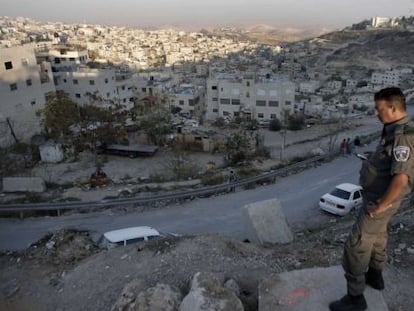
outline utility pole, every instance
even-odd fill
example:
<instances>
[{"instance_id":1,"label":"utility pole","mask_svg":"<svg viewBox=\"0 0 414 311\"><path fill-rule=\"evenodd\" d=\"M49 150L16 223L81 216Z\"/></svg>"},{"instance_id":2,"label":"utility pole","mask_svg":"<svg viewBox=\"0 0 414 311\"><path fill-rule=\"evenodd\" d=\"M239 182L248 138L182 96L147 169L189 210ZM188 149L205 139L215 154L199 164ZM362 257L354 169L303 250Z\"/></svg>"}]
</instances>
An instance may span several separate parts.
<instances>
[{"instance_id":1,"label":"utility pole","mask_svg":"<svg viewBox=\"0 0 414 311\"><path fill-rule=\"evenodd\" d=\"M283 159L283 153L285 148L286 142L286 137L287 131L286 129L282 129L280 132L282 136L282 145L280 151L280 161L284 160Z\"/></svg>"},{"instance_id":2,"label":"utility pole","mask_svg":"<svg viewBox=\"0 0 414 311\"><path fill-rule=\"evenodd\" d=\"M16 143L20 142L19 141L16 136L16 135L12 126L9 118L6 118L7 123L9 127L11 134L13 137Z\"/></svg>"}]
</instances>

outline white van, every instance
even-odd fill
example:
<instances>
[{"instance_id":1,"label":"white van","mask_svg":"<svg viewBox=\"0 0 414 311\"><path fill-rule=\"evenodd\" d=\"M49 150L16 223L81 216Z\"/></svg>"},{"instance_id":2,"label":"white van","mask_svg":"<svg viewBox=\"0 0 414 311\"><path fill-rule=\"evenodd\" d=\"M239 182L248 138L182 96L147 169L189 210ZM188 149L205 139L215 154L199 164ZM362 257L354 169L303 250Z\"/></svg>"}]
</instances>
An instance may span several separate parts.
<instances>
[{"instance_id":1,"label":"white van","mask_svg":"<svg viewBox=\"0 0 414 311\"><path fill-rule=\"evenodd\" d=\"M160 233L155 229L147 226L142 226L138 227L132 227L110 231L103 234L103 241L101 241L102 245L107 248L111 248L120 245L126 245L142 241L146 241L153 238L160 237Z\"/></svg>"}]
</instances>

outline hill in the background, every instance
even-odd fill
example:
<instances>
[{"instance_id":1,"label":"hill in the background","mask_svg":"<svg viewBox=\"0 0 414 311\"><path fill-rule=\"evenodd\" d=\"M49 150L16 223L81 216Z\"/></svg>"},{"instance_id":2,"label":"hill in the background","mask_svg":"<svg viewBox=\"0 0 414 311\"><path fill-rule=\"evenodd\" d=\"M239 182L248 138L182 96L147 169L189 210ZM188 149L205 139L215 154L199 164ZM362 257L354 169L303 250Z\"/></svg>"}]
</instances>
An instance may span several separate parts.
<instances>
[{"instance_id":1,"label":"hill in the background","mask_svg":"<svg viewBox=\"0 0 414 311\"><path fill-rule=\"evenodd\" d=\"M354 31L343 31L330 33L319 37L328 40L329 43L342 44L343 46L337 49L326 59L327 64L337 62L345 62L349 65L361 65L375 68L378 67L387 68L397 66L414 64L414 32L402 30Z\"/></svg>"}]
</instances>

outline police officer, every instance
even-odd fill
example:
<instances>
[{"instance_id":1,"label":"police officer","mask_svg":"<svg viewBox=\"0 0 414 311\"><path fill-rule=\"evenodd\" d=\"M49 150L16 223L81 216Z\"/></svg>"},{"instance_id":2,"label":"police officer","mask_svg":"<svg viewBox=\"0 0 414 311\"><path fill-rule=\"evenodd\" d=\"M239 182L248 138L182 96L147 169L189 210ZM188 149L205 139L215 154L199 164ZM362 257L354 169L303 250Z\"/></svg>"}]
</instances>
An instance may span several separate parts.
<instances>
[{"instance_id":1,"label":"police officer","mask_svg":"<svg viewBox=\"0 0 414 311\"><path fill-rule=\"evenodd\" d=\"M414 180L414 124L407 115L404 95L399 88L385 88L376 93L374 97L376 114L380 121L384 124L381 141L375 151L368 155L368 159L364 161L360 173L360 183L363 188L363 199L364 204L345 244L342 264L345 271L345 276L347 283L347 294L340 300L333 302L329 305L331 311L365 310L367 306L363 293L366 284L378 290L384 289L384 284L382 273L386 260L387 226L390 219L397 211L403 198L411 192Z\"/></svg>"}]
</instances>

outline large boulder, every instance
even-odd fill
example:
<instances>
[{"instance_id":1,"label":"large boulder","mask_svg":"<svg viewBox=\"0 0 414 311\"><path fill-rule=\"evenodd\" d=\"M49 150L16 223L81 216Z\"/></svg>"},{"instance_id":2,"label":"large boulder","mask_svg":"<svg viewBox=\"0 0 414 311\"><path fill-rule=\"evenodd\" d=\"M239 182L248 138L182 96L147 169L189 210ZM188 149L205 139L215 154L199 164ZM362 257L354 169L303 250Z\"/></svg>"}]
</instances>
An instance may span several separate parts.
<instances>
[{"instance_id":1,"label":"large boulder","mask_svg":"<svg viewBox=\"0 0 414 311\"><path fill-rule=\"evenodd\" d=\"M113 311L177 311L182 299L181 293L177 290L165 284L158 284L152 288L145 289L144 284L141 280L135 280L126 285L117 301L111 309Z\"/></svg>"},{"instance_id":2,"label":"large boulder","mask_svg":"<svg viewBox=\"0 0 414 311\"><path fill-rule=\"evenodd\" d=\"M119 297L111 309L111 311L130 311L134 310L132 308L138 294L145 289L145 284L142 280L138 279L136 279L127 284L123 289L120 296Z\"/></svg>"},{"instance_id":3,"label":"large boulder","mask_svg":"<svg viewBox=\"0 0 414 311\"><path fill-rule=\"evenodd\" d=\"M293 242L293 236L282 208L278 200L273 199L271 200L261 201L246 205L244 208L244 216L247 236L250 241L254 243L267 244L283 244Z\"/></svg>"},{"instance_id":4,"label":"large boulder","mask_svg":"<svg viewBox=\"0 0 414 311\"><path fill-rule=\"evenodd\" d=\"M286 272L276 275L271 276L263 281L259 286L259 302L258 311L298 311L321 310L328 310L329 303L339 299L346 294L346 283L342 267L337 266L326 268L315 268ZM366 299L369 307L366 311L388 311L388 309L381 292L367 287L364 293Z\"/></svg>"},{"instance_id":5,"label":"large boulder","mask_svg":"<svg viewBox=\"0 0 414 311\"><path fill-rule=\"evenodd\" d=\"M45 183L43 179L39 177L3 177L3 192L35 192L40 193L45 191L46 187Z\"/></svg>"},{"instance_id":6,"label":"large boulder","mask_svg":"<svg viewBox=\"0 0 414 311\"><path fill-rule=\"evenodd\" d=\"M179 311L205 311L209 310L216 311L243 311L244 309L240 300L230 289L223 287L223 280L211 273L203 273L199 272L194 275L191 285L190 291L182 302Z\"/></svg>"},{"instance_id":7,"label":"large boulder","mask_svg":"<svg viewBox=\"0 0 414 311\"><path fill-rule=\"evenodd\" d=\"M182 297L181 293L177 290L172 288L168 285L164 284L158 284L154 287L152 287L138 294L135 304L134 311L177 311L179 307Z\"/></svg>"}]
</instances>

